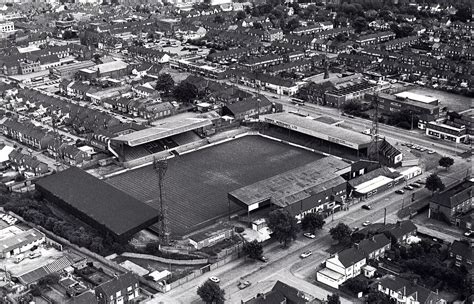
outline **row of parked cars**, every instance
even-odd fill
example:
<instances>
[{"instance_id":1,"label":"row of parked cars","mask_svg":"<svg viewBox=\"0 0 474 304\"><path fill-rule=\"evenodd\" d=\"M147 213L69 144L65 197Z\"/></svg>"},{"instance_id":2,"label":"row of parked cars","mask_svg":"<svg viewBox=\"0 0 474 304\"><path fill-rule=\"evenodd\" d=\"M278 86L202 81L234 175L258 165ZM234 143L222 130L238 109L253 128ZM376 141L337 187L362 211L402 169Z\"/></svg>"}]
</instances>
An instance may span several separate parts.
<instances>
[{"instance_id":1,"label":"row of parked cars","mask_svg":"<svg viewBox=\"0 0 474 304\"><path fill-rule=\"evenodd\" d=\"M4 213L0 214L0 219L1 219L9 225L13 225L17 223L18 219L14 217L7 214L2 214Z\"/></svg>"},{"instance_id":2,"label":"row of parked cars","mask_svg":"<svg viewBox=\"0 0 474 304\"><path fill-rule=\"evenodd\" d=\"M428 154L432 154L436 153L435 151L424 147L416 144L407 143L403 143L400 145L405 146L407 146L409 148L414 149L420 152L427 152Z\"/></svg>"}]
</instances>

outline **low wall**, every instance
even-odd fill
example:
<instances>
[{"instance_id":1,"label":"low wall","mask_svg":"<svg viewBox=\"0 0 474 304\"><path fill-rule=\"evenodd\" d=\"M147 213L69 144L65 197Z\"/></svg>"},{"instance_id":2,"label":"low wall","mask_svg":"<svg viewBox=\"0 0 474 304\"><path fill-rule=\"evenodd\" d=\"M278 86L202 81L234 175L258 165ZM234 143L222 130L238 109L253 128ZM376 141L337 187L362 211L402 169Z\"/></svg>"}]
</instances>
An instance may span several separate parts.
<instances>
[{"instance_id":1,"label":"low wall","mask_svg":"<svg viewBox=\"0 0 474 304\"><path fill-rule=\"evenodd\" d=\"M170 259L156 256L152 255L136 253L125 252L121 255L124 257L135 258L152 260L167 264L178 265L201 265L206 264L208 263L208 259L200 259L182 260Z\"/></svg>"}]
</instances>

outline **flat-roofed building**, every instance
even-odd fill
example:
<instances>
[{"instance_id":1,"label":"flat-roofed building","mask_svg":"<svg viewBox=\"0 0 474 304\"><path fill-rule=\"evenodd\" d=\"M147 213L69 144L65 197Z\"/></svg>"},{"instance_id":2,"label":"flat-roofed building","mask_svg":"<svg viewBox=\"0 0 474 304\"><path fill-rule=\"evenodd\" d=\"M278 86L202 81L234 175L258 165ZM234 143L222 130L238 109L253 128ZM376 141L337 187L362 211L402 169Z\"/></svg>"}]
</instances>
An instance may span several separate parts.
<instances>
[{"instance_id":1,"label":"flat-roofed building","mask_svg":"<svg viewBox=\"0 0 474 304\"><path fill-rule=\"evenodd\" d=\"M79 70L91 67L95 65L95 63L89 60L85 60L87 61L81 61L65 65L55 67L50 70L52 74L56 76L61 79L69 79L74 77L74 76Z\"/></svg>"},{"instance_id":2,"label":"flat-roofed building","mask_svg":"<svg viewBox=\"0 0 474 304\"><path fill-rule=\"evenodd\" d=\"M429 136L458 143L466 142L469 137L466 126L463 125L459 126L455 126L447 123L447 122L443 123L443 122L432 121L427 123L426 127L425 134Z\"/></svg>"},{"instance_id":3,"label":"flat-roofed building","mask_svg":"<svg viewBox=\"0 0 474 304\"><path fill-rule=\"evenodd\" d=\"M393 95L380 92L376 94L371 93L366 94L366 98L371 101L375 101L376 97L378 100L378 106L381 113L385 115L390 115L404 111L408 111L419 117L418 128L425 129L427 122L435 120L439 118L440 108L436 100L436 102L430 98L422 99L418 97L422 95L415 94L416 96L412 94Z\"/></svg>"},{"instance_id":4,"label":"flat-roofed building","mask_svg":"<svg viewBox=\"0 0 474 304\"><path fill-rule=\"evenodd\" d=\"M0 240L0 258L9 258L13 256L27 251L31 249L32 247L37 246L45 242L45 235L39 231L35 229L31 229L26 231L19 233L8 238Z\"/></svg>"}]
</instances>

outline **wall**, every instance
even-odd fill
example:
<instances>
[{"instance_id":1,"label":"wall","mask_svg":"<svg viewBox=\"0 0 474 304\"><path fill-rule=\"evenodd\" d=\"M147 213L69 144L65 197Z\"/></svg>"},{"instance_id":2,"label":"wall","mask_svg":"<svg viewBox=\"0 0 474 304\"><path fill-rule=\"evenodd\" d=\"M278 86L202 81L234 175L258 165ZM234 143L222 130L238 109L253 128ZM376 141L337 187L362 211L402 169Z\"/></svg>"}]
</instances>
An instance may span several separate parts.
<instances>
[{"instance_id":1,"label":"wall","mask_svg":"<svg viewBox=\"0 0 474 304\"><path fill-rule=\"evenodd\" d=\"M200 259L182 260L170 259L156 256L152 255L135 253L125 252L121 255L124 257L135 258L146 259L156 261L167 264L180 265L197 265L206 264L208 263L208 259Z\"/></svg>"}]
</instances>

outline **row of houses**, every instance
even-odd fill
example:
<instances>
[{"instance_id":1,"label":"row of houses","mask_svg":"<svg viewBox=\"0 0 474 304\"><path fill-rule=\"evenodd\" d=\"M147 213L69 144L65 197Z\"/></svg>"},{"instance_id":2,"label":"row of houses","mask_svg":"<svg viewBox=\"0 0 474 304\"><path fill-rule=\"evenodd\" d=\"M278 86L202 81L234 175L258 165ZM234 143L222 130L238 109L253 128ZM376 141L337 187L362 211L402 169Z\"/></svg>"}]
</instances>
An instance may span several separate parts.
<instances>
[{"instance_id":1,"label":"row of houses","mask_svg":"<svg viewBox=\"0 0 474 304\"><path fill-rule=\"evenodd\" d=\"M417 227L410 221L404 221L384 226L377 230L378 233L369 238L363 240L351 247L333 255L325 261L325 268L317 272L316 280L337 289L346 281L359 275L363 272L365 276L372 277L376 269L366 264L371 260L377 260L385 256L386 252L390 250L392 242L387 236L394 239L393 241L402 245L406 244L409 237L416 235ZM364 233L364 230L359 233Z\"/></svg>"}]
</instances>

